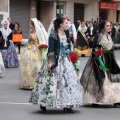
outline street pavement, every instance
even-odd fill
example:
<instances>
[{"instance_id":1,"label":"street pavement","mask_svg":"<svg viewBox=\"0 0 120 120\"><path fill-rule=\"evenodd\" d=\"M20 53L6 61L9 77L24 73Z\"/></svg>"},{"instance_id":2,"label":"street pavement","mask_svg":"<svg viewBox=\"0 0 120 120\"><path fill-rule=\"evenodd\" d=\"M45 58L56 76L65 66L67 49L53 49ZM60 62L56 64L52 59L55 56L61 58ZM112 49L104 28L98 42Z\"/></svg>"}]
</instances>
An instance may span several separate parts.
<instances>
[{"instance_id":1,"label":"street pavement","mask_svg":"<svg viewBox=\"0 0 120 120\"><path fill-rule=\"evenodd\" d=\"M31 91L29 90L21 90L19 87L19 68L6 68L6 73L4 78L0 78L0 120L114 120L119 120L120 118L120 108L118 107L116 108L112 105L101 105L97 107L92 107L94 106L88 105L82 106L78 108L75 108L75 113L64 113L62 109L51 108L47 108L47 112L45 113L40 110L38 105L33 105L27 101L29 101L29 99ZM90 56L85 56L87 57L81 57L80 60L81 61L80 74L81 74L87 61L89 57ZM116 50L115 53L118 64L120 65L120 50ZM25 48L22 48L22 52L20 53L23 53ZM19 54L19 60L22 54Z\"/></svg>"}]
</instances>

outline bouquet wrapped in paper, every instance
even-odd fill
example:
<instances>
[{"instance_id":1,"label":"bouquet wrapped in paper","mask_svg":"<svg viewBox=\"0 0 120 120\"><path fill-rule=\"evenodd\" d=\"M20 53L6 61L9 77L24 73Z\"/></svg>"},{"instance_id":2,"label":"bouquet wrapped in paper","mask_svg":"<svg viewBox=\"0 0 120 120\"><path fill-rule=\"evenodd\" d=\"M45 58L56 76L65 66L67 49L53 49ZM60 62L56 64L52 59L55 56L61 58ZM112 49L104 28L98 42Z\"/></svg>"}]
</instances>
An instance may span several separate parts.
<instances>
[{"instance_id":1,"label":"bouquet wrapped in paper","mask_svg":"<svg viewBox=\"0 0 120 120\"><path fill-rule=\"evenodd\" d=\"M48 45L44 44L42 44L37 47L42 51L42 55L40 56L42 56L42 60L46 60L47 53L48 49Z\"/></svg>"}]
</instances>

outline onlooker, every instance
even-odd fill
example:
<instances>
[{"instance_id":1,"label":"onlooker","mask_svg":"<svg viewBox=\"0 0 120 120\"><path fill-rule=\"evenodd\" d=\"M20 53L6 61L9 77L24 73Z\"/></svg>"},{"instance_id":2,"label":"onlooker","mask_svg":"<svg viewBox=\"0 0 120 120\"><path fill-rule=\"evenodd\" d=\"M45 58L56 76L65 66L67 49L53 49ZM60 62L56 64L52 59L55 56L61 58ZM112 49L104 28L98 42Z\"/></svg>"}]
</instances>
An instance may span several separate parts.
<instances>
[{"instance_id":1,"label":"onlooker","mask_svg":"<svg viewBox=\"0 0 120 120\"><path fill-rule=\"evenodd\" d=\"M81 21L79 20L77 20L75 24L76 29L76 31L81 24Z\"/></svg>"},{"instance_id":2,"label":"onlooker","mask_svg":"<svg viewBox=\"0 0 120 120\"><path fill-rule=\"evenodd\" d=\"M114 43L115 40L115 36L116 32L114 24L111 22L111 30L110 34Z\"/></svg>"},{"instance_id":3,"label":"onlooker","mask_svg":"<svg viewBox=\"0 0 120 120\"><path fill-rule=\"evenodd\" d=\"M88 39L90 48L92 48L92 42L93 44L92 40L97 33L97 31L95 27L93 26L93 22L91 20L89 23L90 26L87 28L86 35Z\"/></svg>"},{"instance_id":4,"label":"onlooker","mask_svg":"<svg viewBox=\"0 0 120 120\"><path fill-rule=\"evenodd\" d=\"M12 31L14 28L14 23L13 25L12 21L10 17L6 19L8 20L10 24L9 23L9 27Z\"/></svg>"},{"instance_id":5,"label":"onlooker","mask_svg":"<svg viewBox=\"0 0 120 120\"><path fill-rule=\"evenodd\" d=\"M15 26L12 32L13 36L15 34L22 34L22 28L21 30L20 26L18 22L15 22L14 25ZM20 54L20 52L21 42L17 41L19 42L14 42L13 40L14 44L17 44L18 48L18 54Z\"/></svg>"}]
</instances>

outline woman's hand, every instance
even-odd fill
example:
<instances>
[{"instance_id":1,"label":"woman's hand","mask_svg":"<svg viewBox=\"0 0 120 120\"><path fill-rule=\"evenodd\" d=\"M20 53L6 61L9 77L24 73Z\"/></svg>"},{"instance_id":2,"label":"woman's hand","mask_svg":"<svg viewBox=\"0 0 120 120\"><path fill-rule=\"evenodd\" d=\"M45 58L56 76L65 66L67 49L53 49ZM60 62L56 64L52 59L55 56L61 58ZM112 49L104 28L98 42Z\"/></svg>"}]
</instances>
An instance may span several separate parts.
<instances>
[{"instance_id":1,"label":"woman's hand","mask_svg":"<svg viewBox=\"0 0 120 120\"><path fill-rule=\"evenodd\" d=\"M36 43L35 40L31 39L32 38L29 38L28 43L31 44L35 44Z\"/></svg>"},{"instance_id":2,"label":"woman's hand","mask_svg":"<svg viewBox=\"0 0 120 120\"><path fill-rule=\"evenodd\" d=\"M15 30L18 30L18 27L15 26Z\"/></svg>"},{"instance_id":3,"label":"woman's hand","mask_svg":"<svg viewBox=\"0 0 120 120\"><path fill-rule=\"evenodd\" d=\"M7 38L3 39L6 41L7 41Z\"/></svg>"},{"instance_id":4,"label":"woman's hand","mask_svg":"<svg viewBox=\"0 0 120 120\"><path fill-rule=\"evenodd\" d=\"M48 65L48 72L50 70L52 66L52 62L49 62Z\"/></svg>"}]
</instances>

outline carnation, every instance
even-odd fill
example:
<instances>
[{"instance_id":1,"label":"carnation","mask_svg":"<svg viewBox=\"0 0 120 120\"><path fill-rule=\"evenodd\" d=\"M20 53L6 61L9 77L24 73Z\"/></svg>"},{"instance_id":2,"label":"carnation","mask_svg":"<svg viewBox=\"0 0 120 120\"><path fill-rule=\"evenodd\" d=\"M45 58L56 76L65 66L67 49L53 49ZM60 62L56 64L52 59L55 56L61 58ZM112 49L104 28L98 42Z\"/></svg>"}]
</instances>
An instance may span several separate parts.
<instances>
[{"instance_id":1,"label":"carnation","mask_svg":"<svg viewBox=\"0 0 120 120\"><path fill-rule=\"evenodd\" d=\"M46 44L42 44L38 46L39 49L46 48L48 48L48 45Z\"/></svg>"},{"instance_id":2,"label":"carnation","mask_svg":"<svg viewBox=\"0 0 120 120\"><path fill-rule=\"evenodd\" d=\"M75 53L69 53L69 57L72 62L75 63L78 59L78 55Z\"/></svg>"},{"instance_id":3,"label":"carnation","mask_svg":"<svg viewBox=\"0 0 120 120\"><path fill-rule=\"evenodd\" d=\"M98 50L94 52L94 54L99 56L100 55L105 51L101 49L96 49Z\"/></svg>"}]
</instances>

